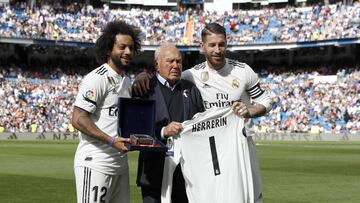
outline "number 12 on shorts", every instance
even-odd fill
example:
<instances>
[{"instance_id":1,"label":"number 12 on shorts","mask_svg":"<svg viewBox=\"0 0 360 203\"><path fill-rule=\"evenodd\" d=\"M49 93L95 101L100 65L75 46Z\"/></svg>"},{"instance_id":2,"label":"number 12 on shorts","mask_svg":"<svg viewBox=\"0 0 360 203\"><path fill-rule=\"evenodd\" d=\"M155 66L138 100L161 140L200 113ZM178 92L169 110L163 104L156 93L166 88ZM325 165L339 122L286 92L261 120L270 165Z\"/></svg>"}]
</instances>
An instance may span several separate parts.
<instances>
[{"instance_id":1,"label":"number 12 on shorts","mask_svg":"<svg viewBox=\"0 0 360 203\"><path fill-rule=\"evenodd\" d=\"M99 187L98 186L94 186L92 189L92 190L94 193L94 202L98 202L98 196L100 196L100 203L105 203L105 199L107 191L107 188L106 187L102 187L100 191L98 189Z\"/></svg>"}]
</instances>

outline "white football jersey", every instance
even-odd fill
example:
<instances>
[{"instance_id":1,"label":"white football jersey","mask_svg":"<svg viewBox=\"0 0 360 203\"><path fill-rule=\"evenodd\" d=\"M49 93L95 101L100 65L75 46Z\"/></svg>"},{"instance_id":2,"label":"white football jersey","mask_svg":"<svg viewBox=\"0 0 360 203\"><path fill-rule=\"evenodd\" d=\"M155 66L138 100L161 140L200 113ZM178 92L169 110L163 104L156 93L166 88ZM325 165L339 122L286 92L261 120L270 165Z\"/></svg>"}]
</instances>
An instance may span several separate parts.
<instances>
[{"instance_id":1,"label":"white football jersey","mask_svg":"<svg viewBox=\"0 0 360 203\"><path fill-rule=\"evenodd\" d=\"M186 70L182 73L182 79L188 80L194 83L201 93L203 100L205 109L209 109L213 107L227 107L232 105L236 101L240 99L246 106L250 106L252 101L264 105L269 112L271 105L271 100L268 92L261 89L260 81L256 73L246 64L230 59L226 59L226 64L222 69L218 70L210 69L206 61L193 67L193 68ZM250 129L253 125L248 121L246 127Z\"/></svg>"},{"instance_id":2,"label":"white football jersey","mask_svg":"<svg viewBox=\"0 0 360 203\"><path fill-rule=\"evenodd\" d=\"M177 164L180 163L185 181L187 195L190 203L208 203L227 202L250 203L254 203L253 190L253 185L248 146L243 119L235 115L230 107L225 108L213 108L203 113L197 114L193 120L183 122L184 129L178 138L173 139L171 151L174 151L173 156L166 157L163 179L162 190L162 202L170 202L171 196L172 175Z\"/></svg>"},{"instance_id":3,"label":"white football jersey","mask_svg":"<svg viewBox=\"0 0 360 203\"><path fill-rule=\"evenodd\" d=\"M130 97L129 89L131 85L130 79L126 76L123 77L115 72L108 64L104 64L85 76L79 88L78 94L74 105L90 113L93 120L97 127L110 136L117 136L117 115L118 111L117 106L119 97ZM74 166L85 166L104 173L112 175L120 174L128 170L127 155L120 152L114 148L99 140L81 133L80 140L75 156L75 161Z\"/></svg>"}]
</instances>

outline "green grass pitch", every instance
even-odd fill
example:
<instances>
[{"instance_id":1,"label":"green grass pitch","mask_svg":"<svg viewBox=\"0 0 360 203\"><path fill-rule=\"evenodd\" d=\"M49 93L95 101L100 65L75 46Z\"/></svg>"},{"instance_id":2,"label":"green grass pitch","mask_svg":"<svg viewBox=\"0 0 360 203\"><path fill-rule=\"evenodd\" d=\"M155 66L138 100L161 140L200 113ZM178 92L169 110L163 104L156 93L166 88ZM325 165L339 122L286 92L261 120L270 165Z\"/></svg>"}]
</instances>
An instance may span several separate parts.
<instances>
[{"instance_id":1,"label":"green grass pitch","mask_svg":"<svg viewBox=\"0 0 360 203\"><path fill-rule=\"evenodd\" d=\"M360 142L281 142L269 141L267 142L259 142L257 148L261 169L265 203L351 203L360 202ZM67 203L76 201L74 176L72 167L74 154L77 144L73 141L0 141L0 203L46 203L50 202ZM137 152L129 152L129 159L131 182L131 202L141 202L140 192L135 183L137 160Z\"/></svg>"}]
</instances>

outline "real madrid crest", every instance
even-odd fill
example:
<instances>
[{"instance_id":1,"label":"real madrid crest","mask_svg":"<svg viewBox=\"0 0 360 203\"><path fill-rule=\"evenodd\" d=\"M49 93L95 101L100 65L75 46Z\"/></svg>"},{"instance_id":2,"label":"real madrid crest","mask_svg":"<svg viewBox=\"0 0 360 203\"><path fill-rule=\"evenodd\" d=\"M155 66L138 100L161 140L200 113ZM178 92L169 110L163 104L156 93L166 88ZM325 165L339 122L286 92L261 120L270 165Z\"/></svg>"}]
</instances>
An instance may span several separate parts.
<instances>
[{"instance_id":1,"label":"real madrid crest","mask_svg":"<svg viewBox=\"0 0 360 203\"><path fill-rule=\"evenodd\" d=\"M209 73L206 71L205 71L201 73L201 78L202 82L204 82L208 81L209 77Z\"/></svg>"},{"instance_id":2,"label":"real madrid crest","mask_svg":"<svg viewBox=\"0 0 360 203\"><path fill-rule=\"evenodd\" d=\"M232 82L232 87L235 89L239 88L240 84L240 82L236 79L235 78Z\"/></svg>"}]
</instances>

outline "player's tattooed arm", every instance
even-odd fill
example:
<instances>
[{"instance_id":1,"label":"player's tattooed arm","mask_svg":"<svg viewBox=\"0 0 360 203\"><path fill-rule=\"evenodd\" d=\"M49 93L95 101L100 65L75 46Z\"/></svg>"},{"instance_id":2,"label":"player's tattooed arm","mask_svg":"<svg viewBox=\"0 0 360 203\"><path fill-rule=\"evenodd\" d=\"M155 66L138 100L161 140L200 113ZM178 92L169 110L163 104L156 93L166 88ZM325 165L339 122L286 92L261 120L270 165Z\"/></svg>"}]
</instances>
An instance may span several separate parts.
<instances>
[{"instance_id":1,"label":"player's tattooed arm","mask_svg":"<svg viewBox=\"0 0 360 203\"><path fill-rule=\"evenodd\" d=\"M125 138L118 137L113 141L112 142L112 137L108 135L97 127L91 118L90 113L80 108L75 106L73 111L72 118L72 125L77 129L87 135L93 137L102 141L105 143L111 143L114 147L120 151L125 151L129 150L125 147L124 142L129 142L129 140Z\"/></svg>"},{"instance_id":2,"label":"player's tattooed arm","mask_svg":"<svg viewBox=\"0 0 360 203\"><path fill-rule=\"evenodd\" d=\"M75 106L73 112L72 118L72 122L73 126L85 134L89 136L94 137L101 140L105 142L111 141L111 137L106 134L98 128L92 120L89 113L86 111L82 109Z\"/></svg>"},{"instance_id":3,"label":"player's tattooed arm","mask_svg":"<svg viewBox=\"0 0 360 203\"><path fill-rule=\"evenodd\" d=\"M256 104L254 104L249 107L248 108L249 113L251 118L255 118L263 116L266 114L266 109L264 105L255 103Z\"/></svg>"}]
</instances>

